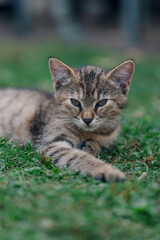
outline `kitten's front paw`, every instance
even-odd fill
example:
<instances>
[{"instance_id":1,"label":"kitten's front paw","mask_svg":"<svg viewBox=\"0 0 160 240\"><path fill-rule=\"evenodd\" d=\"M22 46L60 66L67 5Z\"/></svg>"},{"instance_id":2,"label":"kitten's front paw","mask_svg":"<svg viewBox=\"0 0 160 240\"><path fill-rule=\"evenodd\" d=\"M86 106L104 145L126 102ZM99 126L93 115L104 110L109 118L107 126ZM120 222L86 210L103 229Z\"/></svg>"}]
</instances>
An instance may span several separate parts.
<instances>
[{"instance_id":1,"label":"kitten's front paw","mask_svg":"<svg viewBox=\"0 0 160 240\"><path fill-rule=\"evenodd\" d=\"M92 174L93 177L97 180L101 180L103 182L121 182L125 180L126 178L124 174L119 170L107 165L103 166L102 166L96 169L95 170Z\"/></svg>"},{"instance_id":2,"label":"kitten's front paw","mask_svg":"<svg viewBox=\"0 0 160 240\"><path fill-rule=\"evenodd\" d=\"M81 144L80 149L81 150L86 152L94 156L96 156L100 153L100 149L101 149L99 144L95 142L91 139L89 139L85 141Z\"/></svg>"}]
</instances>

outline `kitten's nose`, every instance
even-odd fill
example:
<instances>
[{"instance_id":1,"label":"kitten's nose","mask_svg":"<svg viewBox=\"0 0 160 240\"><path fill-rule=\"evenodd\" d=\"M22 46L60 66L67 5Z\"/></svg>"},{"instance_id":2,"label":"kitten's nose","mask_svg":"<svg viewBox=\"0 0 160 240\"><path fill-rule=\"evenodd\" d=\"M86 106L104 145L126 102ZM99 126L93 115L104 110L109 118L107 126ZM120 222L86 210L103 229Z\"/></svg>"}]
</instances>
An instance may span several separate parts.
<instances>
[{"instance_id":1,"label":"kitten's nose","mask_svg":"<svg viewBox=\"0 0 160 240\"><path fill-rule=\"evenodd\" d=\"M88 125L92 122L93 118L82 118L83 121Z\"/></svg>"}]
</instances>

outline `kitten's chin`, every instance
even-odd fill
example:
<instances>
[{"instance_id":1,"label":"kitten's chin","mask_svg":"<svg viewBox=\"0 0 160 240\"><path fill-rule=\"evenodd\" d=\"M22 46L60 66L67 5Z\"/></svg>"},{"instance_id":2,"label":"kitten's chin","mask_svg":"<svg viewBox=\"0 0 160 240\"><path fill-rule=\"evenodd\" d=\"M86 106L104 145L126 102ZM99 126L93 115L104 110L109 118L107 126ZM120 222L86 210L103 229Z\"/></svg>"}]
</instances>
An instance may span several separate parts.
<instances>
[{"instance_id":1,"label":"kitten's chin","mask_svg":"<svg viewBox=\"0 0 160 240\"><path fill-rule=\"evenodd\" d=\"M78 127L78 128L84 131L89 132L93 132L99 129L98 128L97 126L92 126L82 125L80 124L76 126Z\"/></svg>"},{"instance_id":2,"label":"kitten's chin","mask_svg":"<svg viewBox=\"0 0 160 240\"><path fill-rule=\"evenodd\" d=\"M95 127L91 127L87 126L85 127L84 127L81 129L87 132L93 132L98 129Z\"/></svg>"}]
</instances>

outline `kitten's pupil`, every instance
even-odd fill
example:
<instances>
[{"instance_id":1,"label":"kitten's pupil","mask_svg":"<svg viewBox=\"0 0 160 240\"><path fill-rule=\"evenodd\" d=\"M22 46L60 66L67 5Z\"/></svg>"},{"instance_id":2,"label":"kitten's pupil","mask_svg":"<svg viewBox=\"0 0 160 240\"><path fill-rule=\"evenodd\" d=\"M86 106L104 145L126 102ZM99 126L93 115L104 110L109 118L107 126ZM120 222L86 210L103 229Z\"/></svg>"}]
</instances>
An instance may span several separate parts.
<instances>
[{"instance_id":1,"label":"kitten's pupil","mask_svg":"<svg viewBox=\"0 0 160 240\"><path fill-rule=\"evenodd\" d=\"M72 104L73 105L77 107L81 107L81 103L76 99L72 98L70 99Z\"/></svg>"},{"instance_id":2,"label":"kitten's pupil","mask_svg":"<svg viewBox=\"0 0 160 240\"><path fill-rule=\"evenodd\" d=\"M96 105L98 107L102 107L103 106L107 103L107 99L103 99L99 101Z\"/></svg>"}]
</instances>

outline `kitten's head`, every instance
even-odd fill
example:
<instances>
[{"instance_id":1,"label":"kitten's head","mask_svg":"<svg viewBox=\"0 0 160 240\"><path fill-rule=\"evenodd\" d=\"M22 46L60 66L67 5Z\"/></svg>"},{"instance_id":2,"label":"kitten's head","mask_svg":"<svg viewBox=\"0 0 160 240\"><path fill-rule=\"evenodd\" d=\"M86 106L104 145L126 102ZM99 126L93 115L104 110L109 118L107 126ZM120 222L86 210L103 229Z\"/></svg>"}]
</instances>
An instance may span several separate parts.
<instances>
[{"instance_id":1,"label":"kitten's head","mask_svg":"<svg viewBox=\"0 0 160 240\"><path fill-rule=\"evenodd\" d=\"M55 96L59 110L60 114L63 115L65 121L85 131L95 132L96 131L102 129L110 130L115 128L121 112L126 105L130 84L134 69L134 65L133 61L129 60L124 62L110 71L98 67L92 66L87 66L76 69L70 67L58 60L54 58L50 58L49 65L54 84Z\"/></svg>"}]
</instances>

